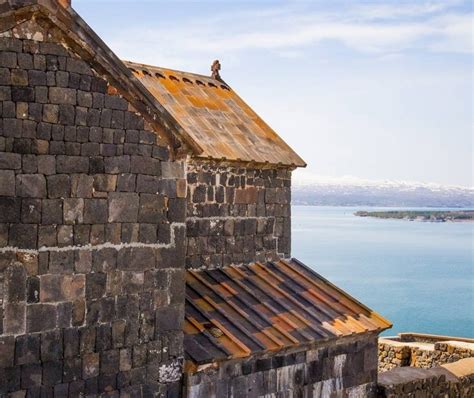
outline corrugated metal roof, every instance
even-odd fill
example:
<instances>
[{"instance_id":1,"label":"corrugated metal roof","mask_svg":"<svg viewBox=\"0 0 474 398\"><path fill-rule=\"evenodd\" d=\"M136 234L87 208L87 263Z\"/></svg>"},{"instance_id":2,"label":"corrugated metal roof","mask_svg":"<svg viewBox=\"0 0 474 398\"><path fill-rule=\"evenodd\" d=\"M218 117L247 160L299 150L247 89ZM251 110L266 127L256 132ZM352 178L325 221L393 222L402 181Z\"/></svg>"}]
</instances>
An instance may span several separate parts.
<instances>
[{"instance_id":1,"label":"corrugated metal roof","mask_svg":"<svg viewBox=\"0 0 474 398\"><path fill-rule=\"evenodd\" d=\"M124 61L125 64L156 99L176 120L190 137L192 141L198 144L203 151L196 156L212 159L275 164L304 167L305 163L226 83L210 77Z\"/></svg>"},{"instance_id":2,"label":"corrugated metal roof","mask_svg":"<svg viewBox=\"0 0 474 398\"><path fill-rule=\"evenodd\" d=\"M259 263L243 266L228 266L220 269L204 270L188 270L186 278L186 300L184 336L185 352L189 360L198 365L233 358L246 357L255 353L278 350L313 342L368 332L379 332L392 326L389 322L297 260L293 259L263 264Z\"/></svg>"}]
</instances>

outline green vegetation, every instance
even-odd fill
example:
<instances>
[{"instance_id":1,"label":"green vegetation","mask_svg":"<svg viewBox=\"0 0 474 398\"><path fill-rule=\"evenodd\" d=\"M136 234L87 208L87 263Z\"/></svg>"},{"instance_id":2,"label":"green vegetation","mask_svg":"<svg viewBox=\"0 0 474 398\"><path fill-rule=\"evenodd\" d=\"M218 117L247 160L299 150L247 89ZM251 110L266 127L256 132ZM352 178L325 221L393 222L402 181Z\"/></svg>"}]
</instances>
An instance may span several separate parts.
<instances>
[{"instance_id":1,"label":"green vegetation","mask_svg":"<svg viewBox=\"0 0 474 398\"><path fill-rule=\"evenodd\" d=\"M362 217L373 217L385 219L400 219L412 221L439 222L453 221L457 222L464 221L474 221L474 210L461 210L457 211L357 211L354 215Z\"/></svg>"}]
</instances>

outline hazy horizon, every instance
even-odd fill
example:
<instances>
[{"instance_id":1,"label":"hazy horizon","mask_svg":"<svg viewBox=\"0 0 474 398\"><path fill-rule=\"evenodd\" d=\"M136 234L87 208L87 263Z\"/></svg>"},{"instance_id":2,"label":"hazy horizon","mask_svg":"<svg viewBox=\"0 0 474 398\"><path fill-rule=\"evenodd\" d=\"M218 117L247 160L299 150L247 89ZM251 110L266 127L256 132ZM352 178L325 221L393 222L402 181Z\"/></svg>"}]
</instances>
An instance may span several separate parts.
<instances>
[{"instance_id":1,"label":"hazy horizon","mask_svg":"<svg viewBox=\"0 0 474 398\"><path fill-rule=\"evenodd\" d=\"M222 62L222 77L308 162L308 173L337 178L350 175L360 179L409 181L473 187L473 182L472 33L472 2L453 0L421 2L396 1L311 1L199 1L105 1L73 0L73 6L121 59L207 74L212 61L217 58Z\"/></svg>"}]
</instances>

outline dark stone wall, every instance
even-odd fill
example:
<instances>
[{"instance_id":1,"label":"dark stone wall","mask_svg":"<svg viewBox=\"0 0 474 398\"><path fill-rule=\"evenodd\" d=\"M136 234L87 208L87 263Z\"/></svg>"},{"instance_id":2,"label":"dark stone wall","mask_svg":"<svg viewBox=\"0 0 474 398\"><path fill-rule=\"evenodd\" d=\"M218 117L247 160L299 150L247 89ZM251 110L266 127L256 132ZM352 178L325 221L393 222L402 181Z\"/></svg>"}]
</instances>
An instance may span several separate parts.
<instances>
[{"instance_id":1,"label":"dark stone wall","mask_svg":"<svg viewBox=\"0 0 474 398\"><path fill-rule=\"evenodd\" d=\"M275 353L265 357L229 361L222 363L217 367L186 375L187 398L208 398L212 397L225 398L250 398L274 396L283 397L359 397L370 398L376 396L377 388L377 338L373 335L364 335L356 337L329 342L307 350L290 353Z\"/></svg>"},{"instance_id":2,"label":"dark stone wall","mask_svg":"<svg viewBox=\"0 0 474 398\"><path fill-rule=\"evenodd\" d=\"M183 163L171 161L167 143L151 130L141 115L85 62L61 45L22 39L0 38L0 397L15 391L21 396L64 397L118 391L136 396L159 393L175 396L179 394L183 352L182 341L182 325L184 306L184 288L186 183Z\"/></svg>"},{"instance_id":3,"label":"dark stone wall","mask_svg":"<svg viewBox=\"0 0 474 398\"><path fill-rule=\"evenodd\" d=\"M291 248L291 170L283 168L255 168L219 165L202 161L193 161L187 165L188 192L187 197L187 243L186 264L187 268L214 267L258 261L267 261L290 256Z\"/></svg>"}]
</instances>

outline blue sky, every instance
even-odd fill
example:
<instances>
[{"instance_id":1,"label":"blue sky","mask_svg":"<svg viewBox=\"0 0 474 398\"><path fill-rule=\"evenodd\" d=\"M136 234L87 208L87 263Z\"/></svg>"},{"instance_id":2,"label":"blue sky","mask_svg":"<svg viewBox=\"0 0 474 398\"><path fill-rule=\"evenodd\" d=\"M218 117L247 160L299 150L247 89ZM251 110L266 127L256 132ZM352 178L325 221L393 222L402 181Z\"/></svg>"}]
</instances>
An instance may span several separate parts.
<instances>
[{"instance_id":1,"label":"blue sky","mask_svg":"<svg viewBox=\"0 0 474 398\"><path fill-rule=\"evenodd\" d=\"M472 3L468 1L264 1L105 1L73 0L73 6L115 52L124 59L206 74L213 59L220 58L223 78L308 162L308 169L295 176L312 175L337 178L345 176L374 180L394 180L428 182L450 185L473 186L473 19Z\"/></svg>"}]
</instances>

